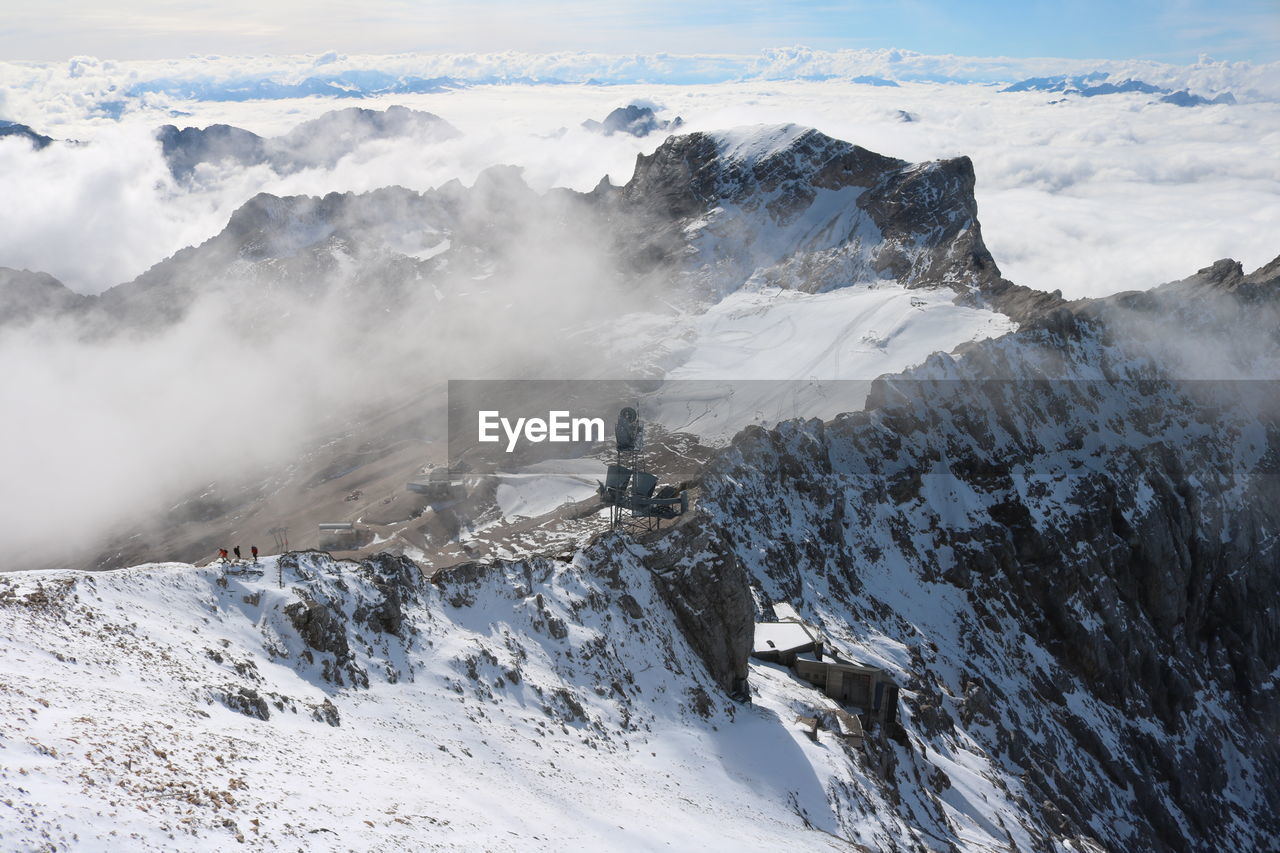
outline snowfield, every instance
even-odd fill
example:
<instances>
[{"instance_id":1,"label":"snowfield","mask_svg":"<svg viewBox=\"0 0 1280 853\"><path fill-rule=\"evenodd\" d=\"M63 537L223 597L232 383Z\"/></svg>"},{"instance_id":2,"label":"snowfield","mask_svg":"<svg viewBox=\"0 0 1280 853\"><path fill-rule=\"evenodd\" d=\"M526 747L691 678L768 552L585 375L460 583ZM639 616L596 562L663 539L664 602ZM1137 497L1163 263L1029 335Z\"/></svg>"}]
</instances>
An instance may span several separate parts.
<instances>
[{"instance_id":1,"label":"snowfield","mask_svg":"<svg viewBox=\"0 0 1280 853\"><path fill-rule=\"evenodd\" d=\"M1017 328L1007 316L987 310L956 305L950 290L908 289L892 281L863 282L818 295L771 287L739 289L688 321L687 348L671 356L684 360L666 375L672 382L649 405L645 414L672 430L690 432L709 443L725 442L747 424L772 425L793 417L829 417L863 408L871 379L923 363L934 352L949 352L963 343L1000 336Z\"/></svg>"},{"instance_id":2,"label":"snowfield","mask_svg":"<svg viewBox=\"0 0 1280 853\"><path fill-rule=\"evenodd\" d=\"M295 561L264 558L261 576L224 576L219 568L159 563L105 574L48 571L0 579L0 720L0 834L7 849L229 849L239 840L263 849L350 850L782 849L847 850L834 836L842 821L828 807L827 788L851 785L846 747L825 734L813 744L792 723L795 702L815 695L786 674L767 667L754 678L755 705L720 700L641 571L624 578L640 619L621 616L599 574L562 563L510 564L469 584L422 586L396 637L357 622L377 592L367 569L306 553ZM349 622L350 656L307 649L287 611L312 600L331 600ZM871 839L880 821L866 814L864 830Z\"/></svg>"},{"instance_id":3,"label":"snowfield","mask_svg":"<svg viewBox=\"0 0 1280 853\"><path fill-rule=\"evenodd\" d=\"M604 479L607 466L599 460L588 458L548 460L523 467L517 471L498 473L499 483L496 490L496 500L503 518L538 517L550 513L563 504L587 499L596 493L598 482Z\"/></svg>"}]
</instances>

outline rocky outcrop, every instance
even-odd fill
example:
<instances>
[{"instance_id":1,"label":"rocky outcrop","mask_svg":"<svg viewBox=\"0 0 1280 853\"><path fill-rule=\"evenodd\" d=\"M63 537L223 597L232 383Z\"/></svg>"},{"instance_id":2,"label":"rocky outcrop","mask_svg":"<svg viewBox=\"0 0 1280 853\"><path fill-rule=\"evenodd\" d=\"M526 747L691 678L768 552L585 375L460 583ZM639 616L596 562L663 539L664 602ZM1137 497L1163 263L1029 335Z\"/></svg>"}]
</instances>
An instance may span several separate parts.
<instances>
[{"instance_id":1,"label":"rocky outcrop","mask_svg":"<svg viewBox=\"0 0 1280 853\"><path fill-rule=\"evenodd\" d=\"M908 166L905 161L884 156L852 144L836 140L812 129L787 126L775 128L745 128L733 135L696 132L667 139L652 155L638 155L633 176L623 189L624 200L680 218L703 213L723 202L764 205L774 222L785 223L815 197L818 189L836 190L847 187L871 188L890 172Z\"/></svg>"},{"instance_id":2,"label":"rocky outcrop","mask_svg":"<svg viewBox=\"0 0 1280 853\"><path fill-rule=\"evenodd\" d=\"M356 566L352 583L324 571L331 558L322 552L291 552L279 557L283 575L300 580L293 590L297 599L282 611L302 647L298 656L306 667L318 666L321 679L337 686L368 687L370 679L368 663L376 659L389 681L394 682L402 676L393 660L400 656L389 651L412 640L413 630L405 615L409 605L420 601L423 579L420 569L405 556L378 554Z\"/></svg>"},{"instance_id":3,"label":"rocky outcrop","mask_svg":"<svg viewBox=\"0 0 1280 853\"><path fill-rule=\"evenodd\" d=\"M576 554L581 565L568 570L545 558L532 558L512 563L468 562L443 571L431 578L445 603L456 609L476 606L486 587L509 586L511 595L530 601L533 629L558 641L568 638L573 620L553 611L542 590L554 585L560 573L574 573L608 587L608 598L591 604L608 609L649 630L666 621L682 636L716 686L735 699L747 699L748 662L753 640L755 609L747 575L729 545L695 518L655 535L642 536L639 544L629 544L628 537L608 532ZM660 604L641 602L655 593ZM637 583L637 572L643 572L647 582ZM684 669L674 658L671 666Z\"/></svg>"},{"instance_id":4,"label":"rocky outcrop","mask_svg":"<svg viewBox=\"0 0 1280 853\"><path fill-rule=\"evenodd\" d=\"M696 133L670 138L652 154L638 156L633 177L620 192L620 205L645 225L632 235L639 245L637 256L681 255L673 250L693 228L695 249L713 233L715 241L694 255L694 263L715 264L723 276L726 263L744 276L765 274L770 283L815 290L868 278L895 278L909 287L950 287L963 294L999 281L999 270L982 240L974 196L975 171L968 157L913 165L827 136L815 130L788 125L774 128L751 128L719 134ZM794 268L805 258L805 275L793 282L784 269L770 276L768 269L784 263Z\"/></svg>"},{"instance_id":5,"label":"rocky outcrop","mask_svg":"<svg viewBox=\"0 0 1280 853\"><path fill-rule=\"evenodd\" d=\"M679 116L672 120L658 120L652 108L633 104L625 107L617 108L610 112L602 122L591 120L583 121L582 128L608 136L619 133L623 133L638 137L644 137L656 131L674 130L683 125L683 121Z\"/></svg>"},{"instance_id":6,"label":"rocky outcrop","mask_svg":"<svg viewBox=\"0 0 1280 853\"><path fill-rule=\"evenodd\" d=\"M697 518L677 527L668 534L652 540L641 562L653 573L657 588L689 644L698 654L715 682L732 697L745 698L747 694L748 661L753 644L755 612L748 576L728 543L720 539L717 531L708 528Z\"/></svg>"},{"instance_id":7,"label":"rocky outcrop","mask_svg":"<svg viewBox=\"0 0 1280 853\"><path fill-rule=\"evenodd\" d=\"M266 721L270 718L270 711L267 701L254 689L241 686L227 688L221 695L222 701L229 709L253 718Z\"/></svg>"},{"instance_id":8,"label":"rocky outcrop","mask_svg":"<svg viewBox=\"0 0 1280 853\"><path fill-rule=\"evenodd\" d=\"M372 602L359 604L354 612L355 619L373 631L405 638L407 630L405 608L411 602L416 601L423 582L422 571L413 561L402 555L379 553L361 564L360 574L368 580L377 594Z\"/></svg>"},{"instance_id":9,"label":"rocky outcrop","mask_svg":"<svg viewBox=\"0 0 1280 853\"><path fill-rule=\"evenodd\" d=\"M866 210L881 232L888 246L876 255L875 270L914 287L948 285L963 293L999 279L999 269L982 239L974 193L976 179L972 162L967 156L893 171L859 199L859 206Z\"/></svg>"},{"instance_id":10,"label":"rocky outcrop","mask_svg":"<svg viewBox=\"0 0 1280 853\"><path fill-rule=\"evenodd\" d=\"M224 124L215 124L204 128L187 127L180 129L173 125L164 125L156 131L156 138L160 142L162 154L173 176L180 180L189 179L199 165L206 164L216 165L231 162L243 167L255 166L268 161L264 138L250 131Z\"/></svg>"},{"instance_id":11,"label":"rocky outcrop","mask_svg":"<svg viewBox=\"0 0 1280 853\"><path fill-rule=\"evenodd\" d=\"M1009 793L1011 811L1025 815L1045 850L1064 839L1090 839L1110 849L1190 850L1261 849L1280 831L1280 748L1272 735L1280 726L1274 693L1280 658L1280 619L1268 604L1280 594L1280 415L1275 335L1280 307L1280 261L1247 276L1233 262L1222 262L1154 291L1062 306L1003 339L975 344L954 358L938 355L917 370L877 381L865 410L828 422L789 422L774 430L748 429L708 467L701 506L767 598L792 601L851 654L881 655L886 647L903 650L893 675L903 687L906 732L925 763L935 751L968 753L996 779L1011 767L1023 786ZM895 785L916 784L901 771Z\"/></svg>"},{"instance_id":12,"label":"rocky outcrop","mask_svg":"<svg viewBox=\"0 0 1280 853\"><path fill-rule=\"evenodd\" d=\"M553 719L589 723L588 703L579 692L581 684L595 683L595 694L617 705L623 724L671 701L675 712L703 717L737 707L725 694L743 686L752 628L750 597L743 574L702 549L691 555L684 549L709 546L706 537L679 535L642 545L615 531L602 535L565 560L537 556L512 561L470 562L444 570L431 578L432 594L447 619L500 636L456 664L467 685L492 684L497 688L528 683L525 668L530 659L550 668L569 685L538 696L544 712ZM659 698L645 687L655 669L686 682L685 690ZM521 632L540 647L533 656L528 649L513 656L508 634ZM510 607L512 614L504 625L493 625L490 613Z\"/></svg>"},{"instance_id":13,"label":"rocky outcrop","mask_svg":"<svg viewBox=\"0 0 1280 853\"><path fill-rule=\"evenodd\" d=\"M350 649L346 635L347 627L340 614L336 616L331 602L322 603L313 599L304 591L299 594L300 600L286 607L285 612L297 634L309 649L322 653L332 654L341 662L346 662L350 656Z\"/></svg>"},{"instance_id":14,"label":"rocky outcrop","mask_svg":"<svg viewBox=\"0 0 1280 853\"><path fill-rule=\"evenodd\" d=\"M0 139L8 137L25 139L30 143L34 150L44 149L54 141L51 137L39 133L26 125L14 122L0 121Z\"/></svg>"}]
</instances>

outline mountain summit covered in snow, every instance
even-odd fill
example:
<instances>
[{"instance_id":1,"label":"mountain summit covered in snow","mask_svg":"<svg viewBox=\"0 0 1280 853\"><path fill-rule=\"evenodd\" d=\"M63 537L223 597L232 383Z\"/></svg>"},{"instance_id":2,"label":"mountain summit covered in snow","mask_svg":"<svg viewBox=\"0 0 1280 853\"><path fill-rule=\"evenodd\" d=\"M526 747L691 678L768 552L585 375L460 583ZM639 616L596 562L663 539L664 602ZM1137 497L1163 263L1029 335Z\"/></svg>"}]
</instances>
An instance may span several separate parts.
<instances>
[{"instance_id":1,"label":"mountain summit covered in snow","mask_svg":"<svg viewBox=\"0 0 1280 853\"><path fill-rule=\"evenodd\" d=\"M1266 849L1278 834L1277 593L1280 259L1249 273L1228 259L1156 289L1076 302L1006 280L983 240L968 157L913 164L792 124L673 135L639 157L626 184L538 192L510 166L430 189L252 197L217 234L96 297L78 296L39 272L0 270L0 343L33 333L100 348L105 364L145 342L232 373L236 396L206 400L221 375L146 365L150 394L189 403L128 422L152 443L167 476L130 506L96 505L51 543L37 505L14 549L34 571L0 575L0 720L0 835L24 847L403 849L734 848L1045 851ZM653 392L643 457L692 500L677 523L641 533L610 529L595 486L614 450L479 472L446 471L444 380L457 377L539 380L636 378ZM267 140L209 128L161 135L171 163L192 174L226 157L268 157ZM849 689L821 691L755 639L789 632L820 643ZM394 133L401 120L448 132L435 118L344 111L272 149L304 162L314 133ZM232 543L278 543L269 556L222 567L212 555ZM311 548L319 521L359 536L336 555ZM876 705L839 701L872 673L883 688ZM709 383L706 396L661 397L676 380ZM835 395L842 382L865 385L855 402ZM407 486L442 483L444 498Z\"/></svg>"}]
</instances>

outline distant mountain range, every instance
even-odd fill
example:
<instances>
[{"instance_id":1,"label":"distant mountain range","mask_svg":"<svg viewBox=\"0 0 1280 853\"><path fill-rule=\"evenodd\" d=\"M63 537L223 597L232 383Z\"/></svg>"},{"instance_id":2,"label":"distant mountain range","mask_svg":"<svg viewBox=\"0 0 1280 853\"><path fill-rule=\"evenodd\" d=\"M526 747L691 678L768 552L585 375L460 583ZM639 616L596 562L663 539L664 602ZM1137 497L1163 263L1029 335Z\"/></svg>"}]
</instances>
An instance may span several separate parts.
<instances>
[{"instance_id":1,"label":"distant mountain range","mask_svg":"<svg viewBox=\"0 0 1280 853\"><path fill-rule=\"evenodd\" d=\"M336 252L382 268L368 283L384 294L423 285L412 283L495 261L494 237L523 228L511 211L542 210L545 221L570 230L606 225L618 263L632 275L665 278L672 293L717 298L751 279L791 288L822 292L857 280L892 279L907 287L949 287L962 295L994 300L1016 314L1010 294L1023 292L1004 281L982 240L973 196L974 174L969 158L914 164L887 157L802 127L789 125L671 137L651 155L639 157L633 178L621 188L604 181L590 194L558 190L538 197L513 168L491 168L469 190L456 182L420 193L393 186L368 193L281 198L261 193L234 213L223 232L199 246L181 250L134 280L93 297L77 297L43 274L10 272L2 298L7 322L54 310L106 312L116 324L180 318L199 296L258 269L301 293L323 289ZM174 176L186 179L201 164L229 161L286 171L327 163L367 139L407 134L449 139L458 131L434 115L392 107L383 112L354 108L332 112L271 140L229 125L182 129L167 125L157 133ZM648 122L653 111L617 112L625 118ZM388 220L382 212L392 206L403 214ZM382 305L367 288L360 298Z\"/></svg>"},{"instance_id":2,"label":"distant mountain range","mask_svg":"<svg viewBox=\"0 0 1280 853\"><path fill-rule=\"evenodd\" d=\"M300 80L288 82L261 76L220 81L161 77L134 84L128 91L132 97L158 93L186 100L237 102L254 100L295 98L315 96L342 98L360 98L391 94L416 94L444 92L467 85L448 77L420 77L399 75L373 70L307 76Z\"/></svg>"},{"instance_id":3,"label":"distant mountain range","mask_svg":"<svg viewBox=\"0 0 1280 853\"><path fill-rule=\"evenodd\" d=\"M1039 91L1086 97L1132 93L1161 95L1160 102L1186 107L1219 104L1235 104L1237 99L1229 92L1223 92L1212 98L1192 94L1186 89L1177 91L1157 86L1135 79L1125 79L1113 83L1106 72L1096 72L1089 74L1074 76L1061 75L1057 76L1028 78L999 90L1005 92Z\"/></svg>"}]
</instances>

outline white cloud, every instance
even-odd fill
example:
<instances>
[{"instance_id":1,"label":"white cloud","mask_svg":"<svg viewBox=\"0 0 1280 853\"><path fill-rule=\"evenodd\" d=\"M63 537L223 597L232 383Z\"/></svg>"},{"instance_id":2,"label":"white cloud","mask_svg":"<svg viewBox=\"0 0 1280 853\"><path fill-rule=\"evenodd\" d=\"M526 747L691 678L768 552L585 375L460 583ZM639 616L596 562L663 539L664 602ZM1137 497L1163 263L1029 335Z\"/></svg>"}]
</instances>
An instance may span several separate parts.
<instances>
[{"instance_id":1,"label":"white cloud","mask_svg":"<svg viewBox=\"0 0 1280 853\"><path fill-rule=\"evenodd\" d=\"M211 87L260 78L291 85L312 76L363 74L375 78L360 85L375 88L406 78L452 78L467 82L511 80L690 85L736 81L794 80L799 78L877 76L902 81L1006 83L1034 76L1107 72L1115 79L1138 78L1159 86L1210 95L1230 89L1239 100L1280 100L1280 63L1216 62L1206 57L1194 65L1174 65L1143 60L1087 60L929 55L894 49L821 51L800 47L770 49L750 54L608 54L574 51L539 53L508 52L485 54L458 53L378 55L324 53L289 56L229 56L195 55L182 59L107 62L81 56L68 62L0 62L0 89L10 92L9 118L55 125L77 119L94 103L123 103L124 109L160 104L172 98L134 93L134 87L155 88L197 84Z\"/></svg>"},{"instance_id":2,"label":"white cloud","mask_svg":"<svg viewBox=\"0 0 1280 853\"><path fill-rule=\"evenodd\" d=\"M330 109L353 103L313 98L282 101L170 103L191 114L174 119L163 107L141 106L118 123L93 116L91 99L69 104L62 135L88 139L91 145L32 153L17 139L0 145L0 191L26 203L0 210L0 264L49 271L81 290L96 290L130 278L183 246L200 242L220 230L233 209L258 191L286 194L362 191L394 183L422 191L456 177L468 183L487 165L521 164L533 186L589 189L607 172L617 184L629 178L636 154L652 150L658 138L604 137L579 131L578 123L635 100L663 104L666 116L683 115L690 129L714 129L755 122L800 122L889 155L919 160L968 154L976 163L980 215L987 241L1006 275L1022 284L1083 296L1149 286L1185 275L1224 255L1256 267L1280 252L1280 166L1271 153L1280 146L1280 105L1271 102L1182 109L1140 95L1100 97L1053 105L1045 93L1002 94L982 85L905 84L895 89L835 82L756 81L700 86L479 86L448 93L390 96L356 102L374 108L397 102L439 114L463 130L463 138L428 146L395 141L369 144L329 168L280 177L263 168L208 173L198 191L187 191L171 182L148 135L159 124L233 123L272 136ZM90 81L106 65L77 61ZM900 122L899 109L918 120Z\"/></svg>"},{"instance_id":3,"label":"white cloud","mask_svg":"<svg viewBox=\"0 0 1280 853\"><path fill-rule=\"evenodd\" d=\"M159 154L159 146L148 128L127 125L108 127L95 136L92 144L80 146L54 145L35 153L23 138L0 139L0 194L22 202L0 206L0 265L49 272L76 289L92 293L131 279L175 250L210 237L213 215L224 219L227 211L174 185Z\"/></svg>"}]
</instances>

